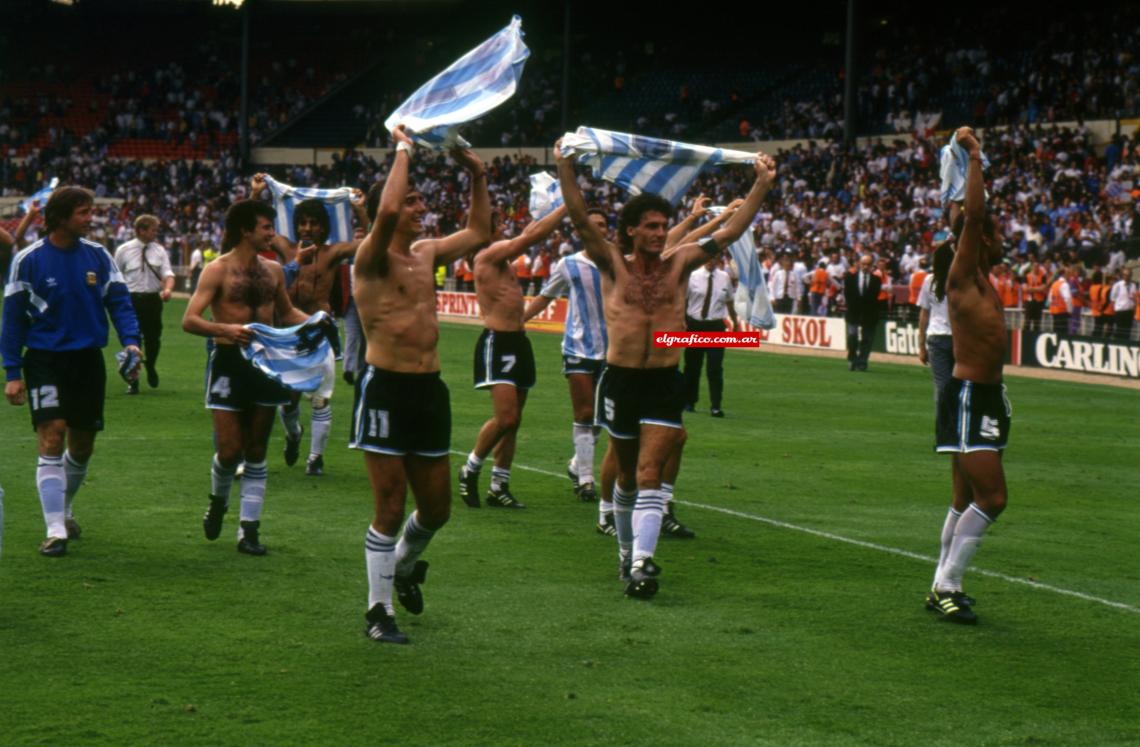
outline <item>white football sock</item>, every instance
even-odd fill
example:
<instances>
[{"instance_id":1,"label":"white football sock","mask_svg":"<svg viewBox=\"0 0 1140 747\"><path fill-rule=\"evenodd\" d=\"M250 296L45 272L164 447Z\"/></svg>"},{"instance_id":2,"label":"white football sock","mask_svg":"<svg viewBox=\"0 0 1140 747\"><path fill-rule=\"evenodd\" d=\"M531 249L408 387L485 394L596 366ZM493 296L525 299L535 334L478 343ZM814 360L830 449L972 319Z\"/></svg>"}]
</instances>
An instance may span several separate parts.
<instances>
[{"instance_id":1,"label":"white football sock","mask_svg":"<svg viewBox=\"0 0 1140 747\"><path fill-rule=\"evenodd\" d=\"M63 457L39 456L37 465L36 481L48 537L67 538L67 532L64 522L66 515L66 500L65 496L66 480Z\"/></svg>"},{"instance_id":2,"label":"white football sock","mask_svg":"<svg viewBox=\"0 0 1140 747\"><path fill-rule=\"evenodd\" d=\"M395 569L396 539L380 533L370 526L366 534L365 549L369 591L368 598L368 609L370 610L378 604L382 604L388 615L394 615L392 596Z\"/></svg>"},{"instance_id":3,"label":"white football sock","mask_svg":"<svg viewBox=\"0 0 1140 747\"><path fill-rule=\"evenodd\" d=\"M588 424L574 423L573 428L573 439L575 450L574 468L580 484L594 484L593 474L594 456L596 436L594 435L592 425Z\"/></svg>"},{"instance_id":4,"label":"white football sock","mask_svg":"<svg viewBox=\"0 0 1140 747\"><path fill-rule=\"evenodd\" d=\"M74 459L68 450L64 452L63 461L66 480L65 496L66 500L66 517L71 519L73 499L85 480L89 461L81 463Z\"/></svg>"},{"instance_id":5,"label":"white football sock","mask_svg":"<svg viewBox=\"0 0 1140 747\"><path fill-rule=\"evenodd\" d=\"M321 408L314 408L312 412L310 457L321 456L325 451L331 430L332 421L331 404Z\"/></svg>"},{"instance_id":6,"label":"white football sock","mask_svg":"<svg viewBox=\"0 0 1140 747\"><path fill-rule=\"evenodd\" d=\"M957 523L952 544L940 578L936 582L936 590L941 591L961 591L964 574L979 546L983 535L993 520L972 502Z\"/></svg>"},{"instance_id":7,"label":"white football sock","mask_svg":"<svg viewBox=\"0 0 1140 747\"><path fill-rule=\"evenodd\" d=\"M632 519L634 539L633 548L633 558L634 562L654 555L661 528L662 520L666 505L666 497L663 491L650 489L640 489L638 493Z\"/></svg>"}]
</instances>

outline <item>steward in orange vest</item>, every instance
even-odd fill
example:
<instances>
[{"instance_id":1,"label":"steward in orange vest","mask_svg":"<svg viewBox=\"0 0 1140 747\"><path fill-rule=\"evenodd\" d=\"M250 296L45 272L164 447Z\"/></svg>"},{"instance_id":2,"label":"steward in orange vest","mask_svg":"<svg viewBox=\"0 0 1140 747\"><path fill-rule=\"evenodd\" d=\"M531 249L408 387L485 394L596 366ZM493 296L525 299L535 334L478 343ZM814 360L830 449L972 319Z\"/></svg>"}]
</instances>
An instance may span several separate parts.
<instances>
[{"instance_id":1,"label":"steward in orange vest","mask_svg":"<svg viewBox=\"0 0 1140 747\"><path fill-rule=\"evenodd\" d=\"M1065 333L1069 332L1069 324L1072 311L1071 293L1067 279L1064 273L1059 273L1057 279L1051 284L1049 292L1049 311L1053 321L1053 331Z\"/></svg>"}]
</instances>

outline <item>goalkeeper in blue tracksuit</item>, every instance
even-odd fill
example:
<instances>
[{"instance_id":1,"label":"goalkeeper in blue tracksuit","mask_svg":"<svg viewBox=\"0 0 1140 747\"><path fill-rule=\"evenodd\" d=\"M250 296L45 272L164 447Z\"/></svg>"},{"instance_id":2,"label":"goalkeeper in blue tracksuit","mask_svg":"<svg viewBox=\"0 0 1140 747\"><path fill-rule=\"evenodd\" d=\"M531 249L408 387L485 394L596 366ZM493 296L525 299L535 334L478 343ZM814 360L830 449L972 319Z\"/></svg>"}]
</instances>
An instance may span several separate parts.
<instances>
[{"instance_id":1,"label":"goalkeeper in blue tracksuit","mask_svg":"<svg viewBox=\"0 0 1140 747\"><path fill-rule=\"evenodd\" d=\"M38 442L37 486L48 534L39 551L45 556L63 556L70 540L79 538L80 528L72 516L72 502L86 475L96 434L104 428L103 412L106 378L102 352L108 341L108 313L136 373L141 358L139 328L124 279L104 247L83 238L90 228L94 205L93 193L78 187L61 187L53 192L44 210L47 236L20 252L13 260L5 289L0 347L6 377L5 396L11 405L29 404Z\"/></svg>"}]
</instances>

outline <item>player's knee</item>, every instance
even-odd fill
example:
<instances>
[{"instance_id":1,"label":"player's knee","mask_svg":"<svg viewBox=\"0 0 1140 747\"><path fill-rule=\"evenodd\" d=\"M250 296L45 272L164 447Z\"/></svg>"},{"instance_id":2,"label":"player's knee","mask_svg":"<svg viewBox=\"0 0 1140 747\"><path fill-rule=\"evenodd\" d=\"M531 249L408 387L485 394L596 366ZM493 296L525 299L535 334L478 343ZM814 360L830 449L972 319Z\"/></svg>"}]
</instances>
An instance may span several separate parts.
<instances>
[{"instance_id":1,"label":"player's knee","mask_svg":"<svg viewBox=\"0 0 1140 747\"><path fill-rule=\"evenodd\" d=\"M216 453L216 460L225 470L235 470L242 461L242 456L240 450L231 450L219 449Z\"/></svg>"},{"instance_id":2,"label":"player's knee","mask_svg":"<svg viewBox=\"0 0 1140 747\"><path fill-rule=\"evenodd\" d=\"M266 446L257 446L244 449L244 459L248 462L257 463L265 461L267 452Z\"/></svg>"},{"instance_id":3,"label":"player's knee","mask_svg":"<svg viewBox=\"0 0 1140 747\"><path fill-rule=\"evenodd\" d=\"M86 464L91 458L93 454L93 444L85 444L81 445L75 444L69 444L67 451L72 460L80 464Z\"/></svg>"},{"instance_id":4,"label":"player's knee","mask_svg":"<svg viewBox=\"0 0 1140 747\"><path fill-rule=\"evenodd\" d=\"M315 410L323 409L329 406L331 401L330 399L325 398L317 396L312 397L312 408Z\"/></svg>"},{"instance_id":5,"label":"player's knee","mask_svg":"<svg viewBox=\"0 0 1140 747\"><path fill-rule=\"evenodd\" d=\"M52 456L58 456L62 455L64 444L64 436L65 432L63 428L42 428L38 434L38 441L41 454Z\"/></svg>"},{"instance_id":6,"label":"player's knee","mask_svg":"<svg viewBox=\"0 0 1140 747\"><path fill-rule=\"evenodd\" d=\"M496 423L499 430L504 433L517 430L520 424L521 418L517 412L500 414L496 416Z\"/></svg>"},{"instance_id":7,"label":"player's knee","mask_svg":"<svg viewBox=\"0 0 1140 747\"><path fill-rule=\"evenodd\" d=\"M430 531L435 531L443 527L449 521L451 514L450 502L440 505L434 505L430 507L423 507L417 508L417 515L419 524Z\"/></svg>"},{"instance_id":8,"label":"player's knee","mask_svg":"<svg viewBox=\"0 0 1140 747\"><path fill-rule=\"evenodd\" d=\"M1003 488L985 493L979 493L975 495L975 502L991 519L995 519L1004 511L1007 501L1007 491Z\"/></svg>"},{"instance_id":9,"label":"player's knee","mask_svg":"<svg viewBox=\"0 0 1140 747\"><path fill-rule=\"evenodd\" d=\"M636 483L639 488L650 489L659 489L661 482L661 477L662 471L660 466L649 464L643 464L638 466Z\"/></svg>"},{"instance_id":10,"label":"player's knee","mask_svg":"<svg viewBox=\"0 0 1140 747\"><path fill-rule=\"evenodd\" d=\"M394 508L389 510L383 510L378 511L372 523L373 529L382 534L391 537L396 537L401 530L403 519L403 510Z\"/></svg>"}]
</instances>

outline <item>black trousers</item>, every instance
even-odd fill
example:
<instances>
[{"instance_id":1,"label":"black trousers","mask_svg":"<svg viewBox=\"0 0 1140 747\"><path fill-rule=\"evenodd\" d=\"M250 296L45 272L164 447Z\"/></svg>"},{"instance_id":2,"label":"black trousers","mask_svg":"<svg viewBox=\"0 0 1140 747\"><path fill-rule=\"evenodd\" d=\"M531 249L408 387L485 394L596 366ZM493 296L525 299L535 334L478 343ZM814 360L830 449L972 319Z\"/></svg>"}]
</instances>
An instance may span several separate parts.
<instances>
[{"instance_id":1,"label":"black trousers","mask_svg":"<svg viewBox=\"0 0 1140 747\"><path fill-rule=\"evenodd\" d=\"M847 330L847 357L848 361L863 367L867 365L872 347L877 324L873 323L866 325L848 322L846 326Z\"/></svg>"},{"instance_id":2,"label":"black trousers","mask_svg":"<svg viewBox=\"0 0 1140 747\"><path fill-rule=\"evenodd\" d=\"M1025 309L1026 329L1040 331L1041 329L1041 319L1044 306L1044 302L1030 300L1025 302Z\"/></svg>"},{"instance_id":3,"label":"black trousers","mask_svg":"<svg viewBox=\"0 0 1140 747\"><path fill-rule=\"evenodd\" d=\"M163 302L159 293L131 293L131 299L139 324L142 337L142 346L144 354L144 361L147 371L154 372L161 346L162 318Z\"/></svg>"},{"instance_id":4,"label":"black trousers","mask_svg":"<svg viewBox=\"0 0 1140 747\"><path fill-rule=\"evenodd\" d=\"M1115 339L1122 340L1129 340L1131 336L1131 332L1134 310L1131 309L1123 311L1115 312L1114 319L1114 333Z\"/></svg>"},{"instance_id":5,"label":"black trousers","mask_svg":"<svg viewBox=\"0 0 1140 747\"><path fill-rule=\"evenodd\" d=\"M703 363L706 357L708 362L707 373L709 385L710 406L714 409L721 409L724 383L723 364L725 352L723 348L697 348L691 347L684 350L684 374L687 404L694 406L699 400L700 380ZM686 330L703 332L712 331L725 332L725 323L720 320L701 321L686 316Z\"/></svg>"},{"instance_id":6,"label":"black trousers","mask_svg":"<svg viewBox=\"0 0 1140 747\"><path fill-rule=\"evenodd\" d=\"M794 300L790 297L772 300L772 305L774 313L788 314L792 313Z\"/></svg>"}]
</instances>

